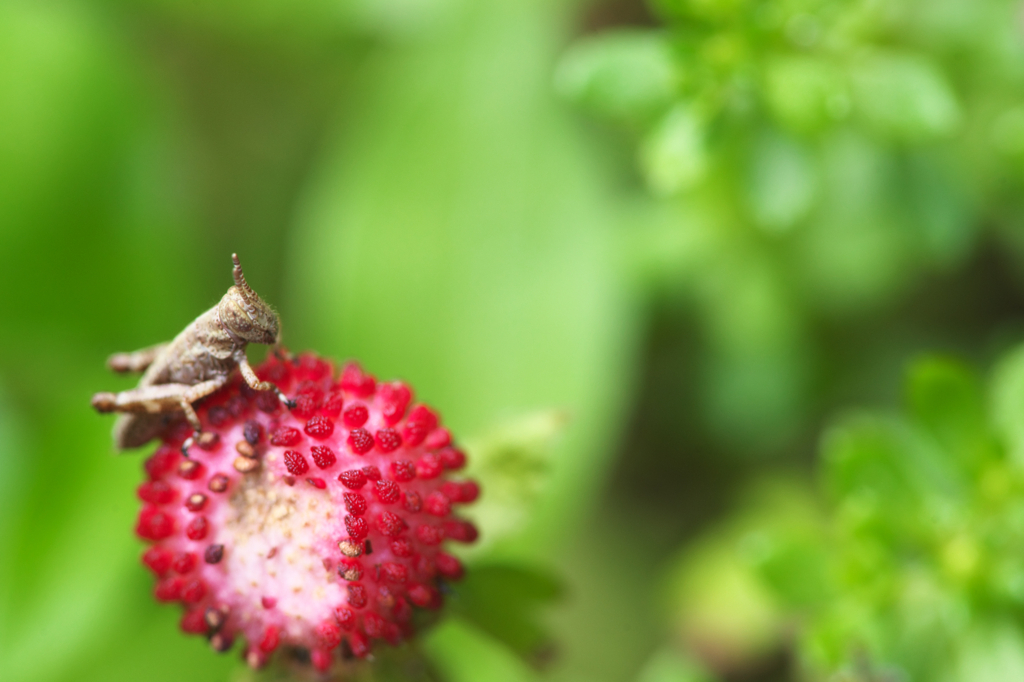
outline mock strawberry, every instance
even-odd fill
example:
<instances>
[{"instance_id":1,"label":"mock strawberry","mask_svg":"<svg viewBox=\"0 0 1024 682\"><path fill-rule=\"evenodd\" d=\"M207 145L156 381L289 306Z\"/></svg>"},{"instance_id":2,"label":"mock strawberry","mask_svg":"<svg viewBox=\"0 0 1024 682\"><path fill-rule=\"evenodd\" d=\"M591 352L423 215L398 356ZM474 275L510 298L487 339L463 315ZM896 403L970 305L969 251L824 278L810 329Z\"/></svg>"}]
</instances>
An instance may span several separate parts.
<instances>
[{"instance_id":1,"label":"mock strawberry","mask_svg":"<svg viewBox=\"0 0 1024 682\"><path fill-rule=\"evenodd\" d=\"M295 406L287 410L272 393L256 392L237 379L197 407L206 434L185 459L179 450L190 430L184 422L171 428L145 466L148 480L137 489L143 504L136 526L137 535L151 543L141 560L157 576L156 599L184 604L183 631L207 636L214 649L226 652L236 639L244 639L248 664L259 668L281 647L305 651L314 668L326 671L340 655L367 656L376 639L395 644L412 635L415 610L441 607L443 581L460 579L464 570L458 559L442 550L444 541L471 542L477 537L475 526L455 515L459 506L477 499L478 485L455 477L466 461L430 408L412 404L412 391L401 382L379 383L354 363L346 365L338 378L331 363L309 354L292 361L267 360L256 372L290 396Z\"/></svg>"}]
</instances>

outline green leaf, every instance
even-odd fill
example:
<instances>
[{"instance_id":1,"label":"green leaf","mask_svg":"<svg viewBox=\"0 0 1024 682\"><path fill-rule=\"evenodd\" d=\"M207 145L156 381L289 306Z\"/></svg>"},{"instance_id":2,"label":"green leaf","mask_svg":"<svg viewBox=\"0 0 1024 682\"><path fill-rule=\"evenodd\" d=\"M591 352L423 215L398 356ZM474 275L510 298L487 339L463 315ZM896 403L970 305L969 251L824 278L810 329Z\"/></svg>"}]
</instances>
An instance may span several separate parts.
<instances>
[{"instance_id":1,"label":"green leaf","mask_svg":"<svg viewBox=\"0 0 1024 682\"><path fill-rule=\"evenodd\" d=\"M769 233L781 233L789 230L809 212L816 193L817 177L812 156L806 148L796 140L776 133L766 132L760 136L750 152L751 157L747 192L752 216L756 224Z\"/></svg>"},{"instance_id":2,"label":"green leaf","mask_svg":"<svg viewBox=\"0 0 1024 682\"><path fill-rule=\"evenodd\" d=\"M918 141L924 139L946 136L955 131L961 122L961 111L955 93L940 68L931 60L923 55L881 50L864 54L852 64L851 79L856 107L867 123L883 134L897 139Z\"/></svg>"},{"instance_id":3,"label":"green leaf","mask_svg":"<svg viewBox=\"0 0 1024 682\"><path fill-rule=\"evenodd\" d=\"M671 195L694 187L704 178L710 163L706 139L706 123L701 115L693 106L681 104L673 108L646 137L640 149L641 166L651 190L658 195Z\"/></svg>"},{"instance_id":4,"label":"green leaf","mask_svg":"<svg viewBox=\"0 0 1024 682\"><path fill-rule=\"evenodd\" d=\"M850 98L842 71L835 64L820 57L800 55L778 55L767 58L764 68L764 95L772 112L784 126L799 132L814 132L847 115L851 107Z\"/></svg>"},{"instance_id":5,"label":"green leaf","mask_svg":"<svg viewBox=\"0 0 1024 682\"><path fill-rule=\"evenodd\" d=\"M618 121L629 123L641 123L668 106L674 97L678 78L671 48L660 34L649 31L621 30L605 33L576 42L564 55L555 74L556 89L565 97L596 113Z\"/></svg>"},{"instance_id":6,"label":"green leaf","mask_svg":"<svg viewBox=\"0 0 1024 682\"><path fill-rule=\"evenodd\" d=\"M804 289L812 303L829 315L836 317L877 306L886 301L903 288L917 270L922 250L917 236L896 204L906 199L892 196L893 188L902 186L897 157L876 140L848 129L839 129L822 140L818 165L821 175L819 199L795 247L800 269L805 277Z\"/></svg>"},{"instance_id":7,"label":"green leaf","mask_svg":"<svg viewBox=\"0 0 1024 682\"><path fill-rule=\"evenodd\" d=\"M894 418L884 418L866 414L851 416L829 429L823 438L822 451L826 489L834 500L839 501L855 496L864 496L892 511L900 508L905 513L914 508L916 488L913 475L906 464L906 452L911 442L912 434L903 422Z\"/></svg>"},{"instance_id":8,"label":"green leaf","mask_svg":"<svg viewBox=\"0 0 1024 682\"><path fill-rule=\"evenodd\" d=\"M479 541L465 550L466 555L474 556L485 553L504 538L514 535L525 527L537 501L550 479L552 465L551 458L556 450L556 441L563 434L571 418L565 412L552 410L528 415L509 421L477 438L465 441L470 458L466 475L477 480L484 493L473 506L467 508L465 514L486 531Z\"/></svg>"},{"instance_id":9,"label":"green leaf","mask_svg":"<svg viewBox=\"0 0 1024 682\"><path fill-rule=\"evenodd\" d=\"M911 156L908 160L906 183L909 193L909 205L914 211L914 221L918 228L922 245L935 263L945 268L958 267L970 256L980 234L982 222L978 215L977 200L970 196L973 190L962 184L960 162L945 155L922 152Z\"/></svg>"},{"instance_id":10,"label":"green leaf","mask_svg":"<svg viewBox=\"0 0 1024 682\"><path fill-rule=\"evenodd\" d=\"M561 583L550 575L518 564L499 564L475 563L462 581L452 586L454 596L450 601L450 608L524 658L540 656L543 647L552 641L542 623L542 609L560 597L563 591Z\"/></svg>"},{"instance_id":11,"label":"green leaf","mask_svg":"<svg viewBox=\"0 0 1024 682\"><path fill-rule=\"evenodd\" d=\"M982 388L973 371L965 365L954 360L934 357L920 359L912 365L907 382L908 401L912 415L934 436L953 461L969 470L976 470L981 463L992 455Z\"/></svg>"},{"instance_id":12,"label":"green leaf","mask_svg":"<svg viewBox=\"0 0 1024 682\"><path fill-rule=\"evenodd\" d=\"M1007 449L1011 459L1018 468L1024 467L1024 346L1020 346L1002 358L993 371L991 385L990 403L994 428Z\"/></svg>"},{"instance_id":13,"label":"green leaf","mask_svg":"<svg viewBox=\"0 0 1024 682\"><path fill-rule=\"evenodd\" d=\"M692 651L714 651L716 660L727 668L742 668L762 659L783 643L791 616L805 607L825 603L834 596L827 583L825 538L819 512L805 484L788 480L764 480L742 494L735 515L684 549L668 573L667 592L663 602L673 625Z\"/></svg>"},{"instance_id":14,"label":"green leaf","mask_svg":"<svg viewBox=\"0 0 1024 682\"><path fill-rule=\"evenodd\" d=\"M467 622L458 618L450 618L427 634L422 647L447 682L479 682L484 679L490 682L529 682L538 679L537 675L516 657L514 653Z\"/></svg>"}]
</instances>

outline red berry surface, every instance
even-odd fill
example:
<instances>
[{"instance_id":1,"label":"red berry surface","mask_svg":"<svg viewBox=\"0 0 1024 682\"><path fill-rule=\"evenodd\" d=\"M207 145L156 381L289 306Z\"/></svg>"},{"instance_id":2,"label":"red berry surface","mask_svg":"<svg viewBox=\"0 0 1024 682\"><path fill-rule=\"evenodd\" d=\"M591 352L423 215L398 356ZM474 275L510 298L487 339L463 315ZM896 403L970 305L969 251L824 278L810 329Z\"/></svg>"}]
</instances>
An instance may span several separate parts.
<instances>
[{"instance_id":1,"label":"red berry surface","mask_svg":"<svg viewBox=\"0 0 1024 682\"><path fill-rule=\"evenodd\" d=\"M443 550L446 541L472 542L478 534L472 524L458 517L459 507L477 498L478 485L457 475L466 460L431 409L414 403L411 389L401 382L379 383L353 362L338 373L332 363L309 353L287 362L272 358L256 370L260 378L274 383L295 402L289 410L270 392L255 392L238 379L196 407L206 433L217 435L190 447L188 459L179 450L190 430L184 422L172 426L144 467L148 478L137 491L143 503L135 532L149 544L142 561L156 576L156 599L183 603L182 631L207 636L215 650L227 651L236 640L244 641L246 660L256 668L266 664L280 646L305 650L313 667L327 671L342 652L365 658L378 640L396 644L413 634L414 609L437 609L442 603L441 581L461 578L461 562Z\"/></svg>"}]
</instances>

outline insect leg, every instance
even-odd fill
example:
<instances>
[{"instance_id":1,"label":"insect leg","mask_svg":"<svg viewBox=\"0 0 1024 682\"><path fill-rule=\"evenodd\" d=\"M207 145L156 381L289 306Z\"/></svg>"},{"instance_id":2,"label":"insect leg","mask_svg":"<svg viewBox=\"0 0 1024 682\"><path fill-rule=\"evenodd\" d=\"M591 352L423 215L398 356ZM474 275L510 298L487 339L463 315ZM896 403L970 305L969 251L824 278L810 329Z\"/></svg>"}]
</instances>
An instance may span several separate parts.
<instances>
[{"instance_id":1,"label":"insect leg","mask_svg":"<svg viewBox=\"0 0 1024 682\"><path fill-rule=\"evenodd\" d=\"M110 356L107 361L108 368L116 373L135 372L144 372L164 350L169 343L163 343L128 353L118 353Z\"/></svg>"},{"instance_id":2,"label":"insect leg","mask_svg":"<svg viewBox=\"0 0 1024 682\"><path fill-rule=\"evenodd\" d=\"M201 423L192 405L195 402L215 392L227 383L228 376L221 376L189 387L179 398L180 409L185 413L186 418L193 427L193 434L181 445L181 450L185 457L188 457L188 448L203 437Z\"/></svg>"},{"instance_id":3,"label":"insect leg","mask_svg":"<svg viewBox=\"0 0 1024 682\"><path fill-rule=\"evenodd\" d=\"M102 413L116 412L162 414L181 410L181 398L193 387L186 384L159 384L136 388L116 393L95 393L92 399L92 406Z\"/></svg>"},{"instance_id":4,"label":"insect leg","mask_svg":"<svg viewBox=\"0 0 1024 682\"><path fill-rule=\"evenodd\" d=\"M273 383L265 381L260 381L254 371L251 367L243 350L236 355L236 360L244 380L252 389L262 391L271 390L275 392L279 399L286 407L290 408L295 407L295 402L287 398Z\"/></svg>"}]
</instances>

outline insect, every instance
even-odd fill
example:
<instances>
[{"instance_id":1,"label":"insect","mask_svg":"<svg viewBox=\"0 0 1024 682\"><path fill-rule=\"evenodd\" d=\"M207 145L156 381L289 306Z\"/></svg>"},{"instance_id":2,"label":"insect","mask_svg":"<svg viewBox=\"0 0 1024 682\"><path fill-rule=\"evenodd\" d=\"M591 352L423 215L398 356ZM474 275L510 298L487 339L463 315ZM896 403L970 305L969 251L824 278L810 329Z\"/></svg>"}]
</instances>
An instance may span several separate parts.
<instances>
[{"instance_id":1,"label":"insect","mask_svg":"<svg viewBox=\"0 0 1024 682\"><path fill-rule=\"evenodd\" d=\"M260 381L248 362L245 350L249 342L278 346L281 327L277 315L250 287L246 281L237 254L232 254L234 284L214 307L202 314L171 341L133 352L112 355L107 362L109 368L117 373L143 372L137 387L118 393L100 392L92 397L92 406L101 413L121 412L113 431L115 446L119 449L139 447L154 438L183 413L195 432L182 446L183 453L188 457L188 446L204 440L200 422L193 406L196 401L212 394L225 385L236 366L251 389L274 392L285 406L294 406L272 382Z\"/></svg>"}]
</instances>

